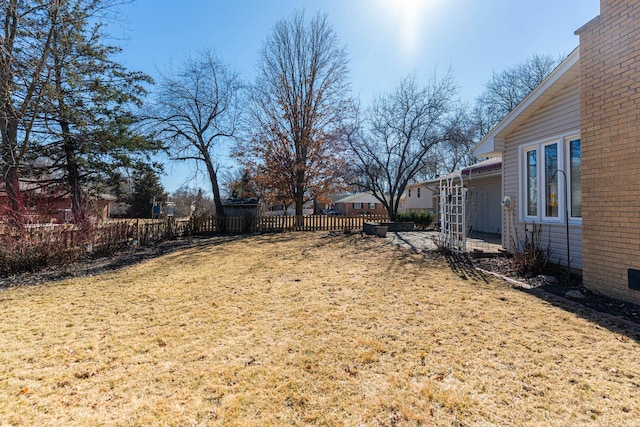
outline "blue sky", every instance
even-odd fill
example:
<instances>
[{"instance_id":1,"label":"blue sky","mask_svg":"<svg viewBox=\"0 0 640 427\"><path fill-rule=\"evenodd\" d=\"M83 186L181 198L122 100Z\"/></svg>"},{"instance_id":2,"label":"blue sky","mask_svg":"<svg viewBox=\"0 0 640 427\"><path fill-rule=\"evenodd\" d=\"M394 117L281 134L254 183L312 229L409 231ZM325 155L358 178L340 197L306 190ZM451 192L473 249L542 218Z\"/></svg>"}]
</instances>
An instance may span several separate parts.
<instances>
[{"instance_id":1,"label":"blue sky","mask_svg":"<svg viewBox=\"0 0 640 427\"><path fill-rule=\"evenodd\" d=\"M118 59L131 70L143 71L157 79L159 70L179 66L186 54L213 47L220 59L232 65L248 80L253 79L258 50L275 23L298 9L304 9L309 16L318 11L326 13L340 40L349 53L353 94L366 106L374 95L391 90L405 75L413 73L423 82L435 71L442 74L451 67L458 83L460 99L471 103L482 91L491 74L521 62L536 54L566 55L576 47L579 41L574 31L599 14L599 0L181 0L138 0L119 9L122 20L111 25L109 32L118 39L124 51ZM167 164L163 183L168 192L173 192L183 184L208 190L205 177L192 179L194 168Z\"/></svg>"}]
</instances>

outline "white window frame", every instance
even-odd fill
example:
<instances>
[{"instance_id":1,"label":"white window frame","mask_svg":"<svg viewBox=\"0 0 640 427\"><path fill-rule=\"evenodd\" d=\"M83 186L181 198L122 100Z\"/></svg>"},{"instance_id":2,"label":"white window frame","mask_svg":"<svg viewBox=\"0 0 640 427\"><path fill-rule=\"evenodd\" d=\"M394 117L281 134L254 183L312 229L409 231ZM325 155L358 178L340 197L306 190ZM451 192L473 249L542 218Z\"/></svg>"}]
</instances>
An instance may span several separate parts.
<instances>
[{"instance_id":1,"label":"white window frame","mask_svg":"<svg viewBox=\"0 0 640 427\"><path fill-rule=\"evenodd\" d=\"M563 144L561 138L543 143L539 144L539 160L538 165L539 169L538 192L539 196L538 203L538 212L542 218L542 222L549 223L555 223L564 222L564 180L561 173L556 173L557 189L556 197L557 209L557 216L547 216L546 212L547 202L546 167L545 148L552 145L557 145L557 170L564 170L563 165L564 165Z\"/></svg>"},{"instance_id":2,"label":"white window frame","mask_svg":"<svg viewBox=\"0 0 640 427\"><path fill-rule=\"evenodd\" d=\"M565 147L566 166L567 180L567 185L570 191L573 188L571 174L570 172L571 164L570 142L576 140L580 140L581 153L582 155L582 140L579 134L572 134L564 137ZM578 224L582 224L582 217L573 217L571 210L571 195L569 192L568 197L568 204L569 204L567 212L569 213L569 223ZM581 166L582 164L582 157L581 159Z\"/></svg>"},{"instance_id":3,"label":"white window frame","mask_svg":"<svg viewBox=\"0 0 640 427\"><path fill-rule=\"evenodd\" d=\"M546 215L546 205L547 201L545 167L545 147L554 144L558 144L558 168L566 173L566 183L568 192L572 187L570 173L570 141L581 139L579 131L574 131L528 144L524 144L519 147L518 160L519 198L518 202L519 220L523 222L531 222L551 224L565 223L565 213L569 212L569 224L582 225L582 217L571 217L570 207L571 195L567 194L566 202L570 205L565 207L565 180L561 173L557 173L558 191L558 216L551 217ZM527 153L536 150L537 165L536 169L537 177L537 207L535 215L528 215L527 172Z\"/></svg>"},{"instance_id":4,"label":"white window frame","mask_svg":"<svg viewBox=\"0 0 640 427\"><path fill-rule=\"evenodd\" d=\"M540 195L539 186L540 178L539 171L540 167L539 150L537 145L529 145L520 147L519 163L518 167L519 173L519 187L520 199L519 203L520 207L520 220L530 222L539 221L540 203ZM537 151L537 165L536 169L537 177L537 198L536 215L528 215L528 191L527 172L528 170L527 153L531 151Z\"/></svg>"},{"instance_id":5,"label":"white window frame","mask_svg":"<svg viewBox=\"0 0 640 427\"><path fill-rule=\"evenodd\" d=\"M369 209L375 210L377 207L377 203L373 202L374 203L369 203Z\"/></svg>"},{"instance_id":6,"label":"white window frame","mask_svg":"<svg viewBox=\"0 0 640 427\"><path fill-rule=\"evenodd\" d=\"M352 206L354 210L362 210L363 208L363 203L361 202L354 202Z\"/></svg>"}]
</instances>

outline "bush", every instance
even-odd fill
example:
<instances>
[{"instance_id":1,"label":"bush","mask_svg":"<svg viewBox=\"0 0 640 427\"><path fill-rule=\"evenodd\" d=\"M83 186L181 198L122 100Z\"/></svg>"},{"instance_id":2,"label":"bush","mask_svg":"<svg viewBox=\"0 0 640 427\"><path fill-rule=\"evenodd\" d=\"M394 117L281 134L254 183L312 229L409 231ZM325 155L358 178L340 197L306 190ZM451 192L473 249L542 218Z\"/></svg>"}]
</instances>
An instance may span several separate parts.
<instances>
[{"instance_id":1,"label":"bush","mask_svg":"<svg viewBox=\"0 0 640 427\"><path fill-rule=\"evenodd\" d=\"M439 253L443 255L449 255L452 253L449 242L444 238L441 233L437 233L437 234L430 237L435 246L435 252Z\"/></svg>"},{"instance_id":2,"label":"bush","mask_svg":"<svg viewBox=\"0 0 640 427\"><path fill-rule=\"evenodd\" d=\"M396 217L396 221L401 222L413 222L417 228L424 230L430 226L433 221L433 216L429 212L425 211L420 211L416 212L405 212L399 213Z\"/></svg>"},{"instance_id":3,"label":"bush","mask_svg":"<svg viewBox=\"0 0 640 427\"><path fill-rule=\"evenodd\" d=\"M528 276L534 276L543 273L550 259L551 252L549 240L545 247L543 246L542 237L542 226L534 223L529 226L525 222L524 239L520 240L516 231L515 241L512 242L514 249L513 257L518 273Z\"/></svg>"},{"instance_id":4,"label":"bush","mask_svg":"<svg viewBox=\"0 0 640 427\"><path fill-rule=\"evenodd\" d=\"M86 223L84 228L64 226L53 227L44 225L34 226L30 228L7 227L0 235L0 275L13 274L23 272L34 272L48 267L68 264L83 258L110 255L127 246L129 229L128 224L113 224L103 227L95 228Z\"/></svg>"},{"instance_id":5,"label":"bush","mask_svg":"<svg viewBox=\"0 0 640 427\"><path fill-rule=\"evenodd\" d=\"M34 272L52 265L63 264L78 259L79 248L68 248L66 241L67 235L63 233L41 232L34 233L27 230L17 231L13 229L13 233L3 234L0 238L0 274L10 274L22 272Z\"/></svg>"}]
</instances>

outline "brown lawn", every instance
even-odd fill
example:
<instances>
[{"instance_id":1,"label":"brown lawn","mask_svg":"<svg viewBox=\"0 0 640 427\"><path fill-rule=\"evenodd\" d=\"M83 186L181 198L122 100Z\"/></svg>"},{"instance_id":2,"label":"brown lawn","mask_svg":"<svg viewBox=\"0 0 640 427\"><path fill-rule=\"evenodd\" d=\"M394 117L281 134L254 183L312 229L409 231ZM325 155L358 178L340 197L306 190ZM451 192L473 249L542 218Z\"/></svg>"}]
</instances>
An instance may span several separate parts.
<instances>
[{"instance_id":1,"label":"brown lawn","mask_svg":"<svg viewBox=\"0 0 640 427\"><path fill-rule=\"evenodd\" d=\"M0 291L0 425L374 425L640 425L640 350L637 331L620 329L597 315L566 310L493 279L475 276L464 281L443 259L427 259L398 250L381 239L308 232L239 238L222 238L104 275Z\"/></svg>"}]
</instances>

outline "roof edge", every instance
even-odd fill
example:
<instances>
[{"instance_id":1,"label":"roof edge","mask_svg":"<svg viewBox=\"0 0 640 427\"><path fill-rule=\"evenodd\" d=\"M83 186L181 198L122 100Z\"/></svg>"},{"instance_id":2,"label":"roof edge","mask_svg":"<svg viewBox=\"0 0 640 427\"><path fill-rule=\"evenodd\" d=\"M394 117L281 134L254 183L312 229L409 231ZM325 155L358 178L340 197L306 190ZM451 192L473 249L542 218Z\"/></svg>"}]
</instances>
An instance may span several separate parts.
<instances>
[{"instance_id":1,"label":"roof edge","mask_svg":"<svg viewBox=\"0 0 640 427\"><path fill-rule=\"evenodd\" d=\"M488 157L490 154L494 156L499 152L504 151L504 143L500 141L500 133L512 123L514 119L520 115L544 93L550 88L569 70L579 61L579 47L576 47L547 77L509 113L477 144L471 149L475 157Z\"/></svg>"},{"instance_id":2,"label":"roof edge","mask_svg":"<svg viewBox=\"0 0 640 427\"><path fill-rule=\"evenodd\" d=\"M578 35L578 36L589 27L599 22L602 16L598 15L574 31L574 35Z\"/></svg>"}]
</instances>

